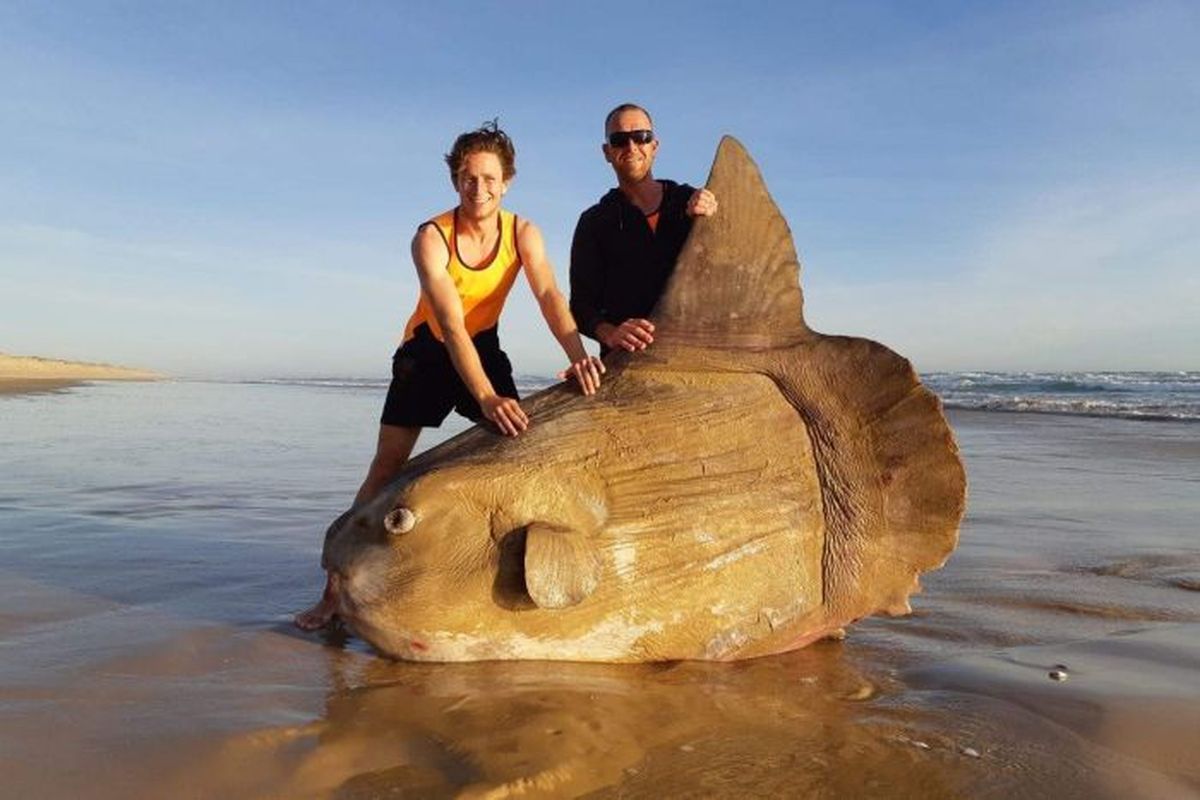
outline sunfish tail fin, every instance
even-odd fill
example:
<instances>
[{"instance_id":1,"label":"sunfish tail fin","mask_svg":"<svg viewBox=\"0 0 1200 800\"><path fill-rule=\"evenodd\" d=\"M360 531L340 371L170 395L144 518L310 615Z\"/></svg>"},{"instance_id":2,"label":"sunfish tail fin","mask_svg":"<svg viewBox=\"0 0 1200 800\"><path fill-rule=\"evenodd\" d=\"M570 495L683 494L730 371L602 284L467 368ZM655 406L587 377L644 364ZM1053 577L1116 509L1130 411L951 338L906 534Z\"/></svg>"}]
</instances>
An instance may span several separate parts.
<instances>
[{"instance_id":1,"label":"sunfish tail fin","mask_svg":"<svg viewBox=\"0 0 1200 800\"><path fill-rule=\"evenodd\" d=\"M821 485L826 525L824 592L826 609L839 625L878 611L895 614L908 612L908 595L917 590L919 573L941 566L955 547L966 498L966 476L952 432L944 416L939 399L921 383L908 361L884 346L864 338L816 335L781 361L776 377L781 388L803 417L813 443Z\"/></svg>"},{"instance_id":2,"label":"sunfish tail fin","mask_svg":"<svg viewBox=\"0 0 1200 800\"><path fill-rule=\"evenodd\" d=\"M766 188L761 173L743 146L734 137L724 136L719 146L707 184L720 206L715 216L698 218L676 264L674 273L652 317L658 329L656 338L688 344L734 347L768 348L794 344L809 335L803 319L803 300L799 280L800 267L789 227Z\"/></svg>"}]
</instances>

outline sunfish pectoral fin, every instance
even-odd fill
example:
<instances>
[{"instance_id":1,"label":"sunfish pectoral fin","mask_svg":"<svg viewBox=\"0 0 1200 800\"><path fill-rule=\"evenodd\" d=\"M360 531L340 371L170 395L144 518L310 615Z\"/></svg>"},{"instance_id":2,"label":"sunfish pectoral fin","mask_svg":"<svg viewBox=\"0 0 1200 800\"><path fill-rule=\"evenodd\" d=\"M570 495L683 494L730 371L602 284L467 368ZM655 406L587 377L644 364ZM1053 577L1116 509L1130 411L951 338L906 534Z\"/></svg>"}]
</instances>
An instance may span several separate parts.
<instances>
[{"instance_id":1,"label":"sunfish pectoral fin","mask_svg":"<svg viewBox=\"0 0 1200 800\"><path fill-rule=\"evenodd\" d=\"M565 608L576 605L589 596L599 583L600 559L593 543L588 535L582 531L538 522L526 526L525 577L527 591L538 607L549 609Z\"/></svg>"}]
</instances>

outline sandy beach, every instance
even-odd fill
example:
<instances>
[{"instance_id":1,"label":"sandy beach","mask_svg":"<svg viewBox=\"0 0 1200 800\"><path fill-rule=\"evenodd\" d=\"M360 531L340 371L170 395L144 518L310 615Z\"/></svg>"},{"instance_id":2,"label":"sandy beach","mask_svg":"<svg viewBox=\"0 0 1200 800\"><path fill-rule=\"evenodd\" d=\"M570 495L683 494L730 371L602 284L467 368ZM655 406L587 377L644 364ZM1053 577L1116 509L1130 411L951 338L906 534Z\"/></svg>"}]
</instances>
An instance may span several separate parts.
<instances>
[{"instance_id":1,"label":"sandy beach","mask_svg":"<svg viewBox=\"0 0 1200 800\"><path fill-rule=\"evenodd\" d=\"M98 363L79 362L31 356L18 356L0 353L0 394L14 394L34 392L51 392L67 388L88 381L150 381L163 379L164 375L155 371Z\"/></svg>"},{"instance_id":2,"label":"sandy beach","mask_svg":"<svg viewBox=\"0 0 1200 800\"><path fill-rule=\"evenodd\" d=\"M1200 800L1200 1L654 3L616 10L592 3L37 2L0 2L0 68L5 75L0 171L0 800L558 800ZM478 431L454 410L440 428L398 434L380 419L430 422L446 402L489 417ZM584 354L602 352L605 372L591 395Z\"/></svg>"},{"instance_id":3,"label":"sandy beach","mask_svg":"<svg viewBox=\"0 0 1200 800\"><path fill-rule=\"evenodd\" d=\"M320 586L320 531L352 494L370 455L381 388L165 382L90 385L61 396L0 397L0 609L0 764L13 797L567 797L1188 798L1200 792L1200 553L1195 520L1200 518L1200 430L1195 423L966 411L950 413L972 481L960 546L943 570L926 575L911 617L863 619L843 640L749 662L614 666L561 663L405 664L381 659L344 631L304 636L290 624L291 613L311 602Z\"/></svg>"}]
</instances>

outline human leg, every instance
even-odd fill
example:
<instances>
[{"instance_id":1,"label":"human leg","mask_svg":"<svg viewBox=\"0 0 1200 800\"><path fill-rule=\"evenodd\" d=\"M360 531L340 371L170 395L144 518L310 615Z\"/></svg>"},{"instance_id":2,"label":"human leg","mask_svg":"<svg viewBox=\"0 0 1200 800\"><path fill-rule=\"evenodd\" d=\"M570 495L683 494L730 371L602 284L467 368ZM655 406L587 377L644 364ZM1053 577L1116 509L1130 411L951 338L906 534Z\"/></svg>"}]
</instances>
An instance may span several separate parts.
<instances>
[{"instance_id":1,"label":"human leg","mask_svg":"<svg viewBox=\"0 0 1200 800\"><path fill-rule=\"evenodd\" d=\"M399 349L393 359L392 379L382 412L376 450L366 476L355 497L352 508L370 501L397 475L410 455L423 427L438 427L453 407L453 368L443 346L434 341L427 328ZM313 606L295 616L295 624L303 630L317 630L328 624L336 614L337 599L332 582L328 577L321 599ZM341 524L341 517L333 526Z\"/></svg>"},{"instance_id":2,"label":"human leg","mask_svg":"<svg viewBox=\"0 0 1200 800\"><path fill-rule=\"evenodd\" d=\"M377 448L365 478L354 500L356 506L373 499L377 493L393 479L408 459L421 431L420 427L397 426L381 423L377 443Z\"/></svg>"},{"instance_id":3,"label":"human leg","mask_svg":"<svg viewBox=\"0 0 1200 800\"><path fill-rule=\"evenodd\" d=\"M295 615L294 624L302 630L309 631L318 630L328 625L336 615L336 598L333 591L331 578L327 575L325 586L320 600L311 607Z\"/></svg>"},{"instance_id":4,"label":"human leg","mask_svg":"<svg viewBox=\"0 0 1200 800\"><path fill-rule=\"evenodd\" d=\"M377 448L366 477L355 498L352 506L356 507L372 499L399 471L408 458L420 434L420 427L403 427L381 424L377 441ZM336 600L331 581L328 576L321 598L316 604L295 616L294 621L298 628L310 631L325 627L336 616Z\"/></svg>"}]
</instances>

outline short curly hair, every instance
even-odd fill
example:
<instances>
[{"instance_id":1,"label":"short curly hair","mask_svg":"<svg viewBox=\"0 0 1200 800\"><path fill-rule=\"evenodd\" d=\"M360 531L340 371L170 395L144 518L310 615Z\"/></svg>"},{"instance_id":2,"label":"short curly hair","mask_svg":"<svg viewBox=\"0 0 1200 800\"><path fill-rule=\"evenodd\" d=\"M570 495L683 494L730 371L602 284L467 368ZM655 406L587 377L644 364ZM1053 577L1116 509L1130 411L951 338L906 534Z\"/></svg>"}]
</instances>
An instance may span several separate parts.
<instances>
[{"instance_id":1,"label":"short curly hair","mask_svg":"<svg viewBox=\"0 0 1200 800\"><path fill-rule=\"evenodd\" d=\"M464 133L457 137L449 153L445 155L445 161L449 168L452 181L456 182L458 173L466 157L471 154L481 152L489 152L494 154L500 159L504 181L510 180L516 175L515 157L515 148L510 138L498 125L498 118L485 123L475 130Z\"/></svg>"}]
</instances>

